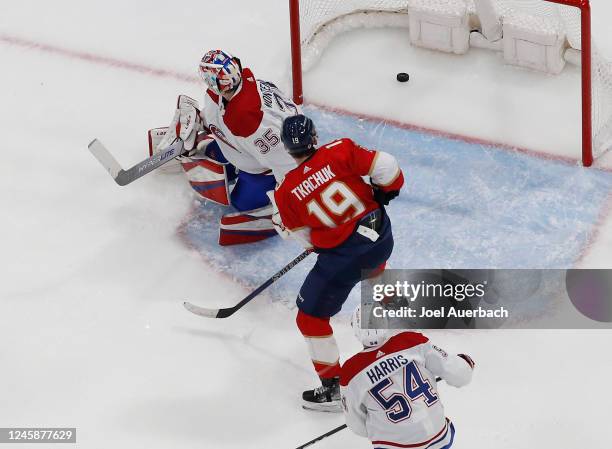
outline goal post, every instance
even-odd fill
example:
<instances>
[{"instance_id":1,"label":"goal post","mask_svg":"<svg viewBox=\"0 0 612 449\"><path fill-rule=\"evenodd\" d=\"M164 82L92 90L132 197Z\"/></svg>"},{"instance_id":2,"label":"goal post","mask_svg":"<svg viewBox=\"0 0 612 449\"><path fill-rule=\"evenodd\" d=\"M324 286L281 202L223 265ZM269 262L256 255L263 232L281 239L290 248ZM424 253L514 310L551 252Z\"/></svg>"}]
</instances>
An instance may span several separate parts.
<instances>
[{"instance_id":1,"label":"goal post","mask_svg":"<svg viewBox=\"0 0 612 449\"><path fill-rule=\"evenodd\" d=\"M289 0L290 20L291 44L292 79L293 89L293 99L295 103L299 105L303 104L302 58L301 50L302 44L300 24L300 0Z\"/></svg>"},{"instance_id":2,"label":"goal post","mask_svg":"<svg viewBox=\"0 0 612 449\"><path fill-rule=\"evenodd\" d=\"M593 153L592 94L592 53L591 44L592 40L591 29L591 13L590 0L545 0L550 2L574 7L580 9L581 27L581 77L582 91L581 95L582 99L582 162L584 166L589 167L593 164Z\"/></svg>"},{"instance_id":3,"label":"goal post","mask_svg":"<svg viewBox=\"0 0 612 449\"><path fill-rule=\"evenodd\" d=\"M532 14L547 20L558 20L563 26L564 46L562 50L572 50L572 55L563 55L566 61L581 65L582 160L584 166L591 166L596 156L612 147L612 105L608 104L612 94L612 66L598 55L593 54L591 30L591 6L589 0L479 0L489 3L494 10L502 11L499 16L516 12L528 17ZM411 16L411 5L418 3L425 4L424 0L289 0L293 89L293 100L300 105L304 100L302 76L304 70L308 70L334 35L349 29L361 27L409 26L407 20L401 21L399 16ZM478 5L474 11L474 0L444 0L454 7L459 2L466 3L471 27L475 19L479 27ZM477 46L472 41L472 35L480 30L470 29L469 46ZM500 49L500 42L491 42L488 48ZM603 98L594 98L594 90L598 93L604 92ZM567 11L575 8L575 14ZM479 40L485 40L479 32ZM559 5L556 12L554 5Z\"/></svg>"}]
</instances>

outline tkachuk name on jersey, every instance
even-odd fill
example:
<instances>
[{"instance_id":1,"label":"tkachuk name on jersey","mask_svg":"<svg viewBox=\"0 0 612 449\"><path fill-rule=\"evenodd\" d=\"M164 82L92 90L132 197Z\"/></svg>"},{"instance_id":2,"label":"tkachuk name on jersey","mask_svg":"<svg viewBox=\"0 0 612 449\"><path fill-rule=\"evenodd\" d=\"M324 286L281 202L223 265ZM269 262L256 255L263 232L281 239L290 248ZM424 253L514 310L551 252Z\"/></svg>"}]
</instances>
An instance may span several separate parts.
<instances>
[{"instance_id":1,"label":"tkachuk name on jersey","mask_svg":"<svg viewBox=\"0 0 612 449\"><path fill-rule=\"evenodd\" d=\"M318 188L332 179L336 177L335 173L331 169L330 165L327 165L309 176L291 191L297 198L301 201Z\"/></svg>"},{"instance_id":2,"label":"tkachuk name on jersey","mask_svg":"<svg viewBox=\"0 0 612 449\"><path fill-rule=\"evenodd\" d=\"M410 362L402 355L397 355L378 362L371 368L366 371L368 377L372 384L377 384L382 378L386 377L397 370L404 366Z\"/></svg>"}]
</instances>

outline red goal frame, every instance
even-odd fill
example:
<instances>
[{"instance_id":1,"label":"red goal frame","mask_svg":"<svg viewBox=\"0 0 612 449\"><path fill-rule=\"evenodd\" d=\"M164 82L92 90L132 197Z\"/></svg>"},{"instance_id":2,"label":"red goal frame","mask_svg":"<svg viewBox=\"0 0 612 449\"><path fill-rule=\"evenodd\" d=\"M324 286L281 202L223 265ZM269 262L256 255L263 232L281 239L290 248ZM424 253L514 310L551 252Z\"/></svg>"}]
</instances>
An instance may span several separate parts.
<instances>
[{"instance_id":1,"label":"red goal frame","mask_svg":"<svg viewBox=\"0 0 612 449\"><path fill-rule=\"evenodd\" d=\"M592 58L591 11L590 0L541 0L563 5L575 7L581 10L581 45L582 121L582 164L588 168L593 162L593 143L592 102ZM304 98L302 76L303 77L301 47L300 20L300 2L305 0L289 0L291 44L292 73L293 87L293 100L298 104L303 104Z\"/></svg>"}]
</instances>

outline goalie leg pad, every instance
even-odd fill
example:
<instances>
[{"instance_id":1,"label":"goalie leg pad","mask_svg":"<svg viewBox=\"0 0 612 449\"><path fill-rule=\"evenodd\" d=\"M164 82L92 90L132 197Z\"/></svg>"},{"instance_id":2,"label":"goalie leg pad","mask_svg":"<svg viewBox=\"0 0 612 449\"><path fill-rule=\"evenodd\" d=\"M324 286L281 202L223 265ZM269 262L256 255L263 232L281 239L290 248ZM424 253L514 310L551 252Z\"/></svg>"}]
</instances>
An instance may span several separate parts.
<instances>
[{"instance_id":1,"label":"goalie leg pad","mask_svg":"<svg viewBox=\"0 0 612 449\"><path fill-rule=\"evenodd\" d=\"M230 205L229 194L229 183L226 165L208 158L197 159L193 158L183 158L181 164L191 186L198 195L202 198L226 206Z\"/></svg>"},{"instance_id":2,"label":"goalie leg pad","mask_svg":"<svg viewBox=\"0 0 612 449\"><path fill-rule=\"evenodd\" d=\"M257 242L277 235L272 222L272 208L270 204L261 208L248 211L227 214L222 217L220 223L219 244L223 246Z\"/></svg>"}]
</instances>

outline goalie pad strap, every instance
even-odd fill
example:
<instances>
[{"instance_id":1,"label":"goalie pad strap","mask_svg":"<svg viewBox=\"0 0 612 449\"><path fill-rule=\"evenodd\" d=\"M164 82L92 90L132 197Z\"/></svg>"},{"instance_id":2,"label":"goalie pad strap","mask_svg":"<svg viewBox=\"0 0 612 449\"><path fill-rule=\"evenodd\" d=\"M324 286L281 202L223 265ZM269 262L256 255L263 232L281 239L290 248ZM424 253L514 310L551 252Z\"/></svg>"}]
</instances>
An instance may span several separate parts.
<instances>
[{"instance_id":1,"label":"goalie pad strap","mask_svg":"<svg viewBox=\"0 0 612 449\"><path fill-rule=\"evenodd\" d=\"M219 240L219 245L232 245L256 242L275 236L276 232L272 223L271 216L272 209L270 205L249 211L226 214L221 218Z\"/></svg>"}]
</instances>

